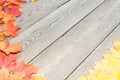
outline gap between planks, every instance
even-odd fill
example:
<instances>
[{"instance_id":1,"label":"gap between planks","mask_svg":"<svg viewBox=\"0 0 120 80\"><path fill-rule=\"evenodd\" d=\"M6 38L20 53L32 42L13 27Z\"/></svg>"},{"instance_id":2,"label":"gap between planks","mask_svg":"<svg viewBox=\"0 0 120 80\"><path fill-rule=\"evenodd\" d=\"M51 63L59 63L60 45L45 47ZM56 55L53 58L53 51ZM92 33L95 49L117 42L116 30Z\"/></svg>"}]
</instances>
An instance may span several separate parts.
<instances>
[{"instance_id":1,"label":"gap between planks","mask_svg":"<svg viewBox=\"0 0 120 80\"><path fill-rule=\"evenodd\" d=\"M88 56L87 55L83 61L81 61L81 63L68 75L65 79L65 80L69 80L69 78L80 66L82 64L90 57L101 44L105 41L108 36L109 38L109 34L110 36L116 29L120 24L120 22L107 36L94 48L90 53ZM79 78L80 77L76 78L75 80ZM85 68L84 70L86 70ZM73 79L72 78L72 80L73 80Z\"/></svg>"},{"instance_id":2,"label":"gap between planks","mask_svg":"<svg viewBox=\"0 0 120 80\"><path fill-rule=\"evenodd\" d=\"M113 45L113 41L118 40L120 41L120 32L119 34L120 30L120 23L117 28L102 42L101 45L98 46L86 60L84 60L84 63L83 63L78 67L77 68L74 72L67 80L73 80L74 79L75 80L79 78L79 77L83 77L87 75L88 74L90 69L93 69L94 65L95 66L94 62L96 61L100 61L102 58L103 60L102 55L105 53L111 53L109 48L115 47Z\"/></svg>"},{"instance_id":3,"label":"gap between planks","mask_svg":"<svg viewBox=\"0 0 120 80\"><path fill-rule=\"evenodd\" d=\"M17 32L21 33L25 30L27 29L38 21L42 19L46 16L53 12L57 9L64 5L65 4L71 0L53 0L55 1L51 0L38 0L38 1L34 3L28 2L23 4L23 6L20 10L23 12L21 16L17 18L15 22L16 24L21 26L21 30Z\"/></svg>"},{"instance_id":4,"label":"gap between planks","mask_svg":"<svg viewBox=\"0 0 120 80\"><path fill-rule=\"evenodd\" d=\"M94 52L95 52L96 49L99 48L99 46L101 46L103 42L104 43L104 41L106 41L107 37L109 37L109 35L112 35L112 33L116 31L116 28L118 29L117 27L120 26L120 23L116 26L116 28L115 27L113 31L111 31L111 33L107 36L103 41L101 41L101 43L90 53L90 55L87 56L73 71L73 72L72 72L67 76L65 80L73 80L73 79L76 79L80 76L78 76L80 74L81 77L81 74L84 74L85 77L86 72L88 72L88 69L87 70L85 69L86 67L84 66L85 67L84 69L83 68L81 69L80 68L82 64L84 64L84 62L87 60L87 58L89 58L89 56L91 56L92 54L95 54ZM117 1L114 1L114 0L109 0L109 1L107 1L106 3L104 3L104 5L108 5L112 3L115 3L116 2L116 3L120 3L120 1L118 0ZM111 6L108 6L112 8ZM80 74L80 72L82 73ZM105 4L108 3L108 4ZM119 17L119 16L118 16ZM98 53L99 54L99 53ZM88 63L87 64L88 64ZM88 67L87 67L88 68ZM89 68L90 69L90 68ZM83 70L82 69L83 69ZM77 74L78 73L78 74Z\"/></svg>"},{"instance_id":5,"label":"gap between planks","mask_svg":"<svg viewBox=\"0 0 120 80\"><path fill-rule=\"evenodd\" d=\"M67 3L58 9L54 11L54 12L47 16L43 19L38 22L29 28L25 31L21 33L19 37L12 39L11 42L15 42L19 43L18 42L22 44L24 48L23 52L19 54L19 60L23 60L23 59L27 62L28 62L34 57L38 54L58 38L62 35L68 30L75 24L82 19L93 10L98 6L106 0L93 0L95 1L91 0L73 0L75 1L71 1ZM77 16L74 16L75 15Z\"/></svg>"},{"instance_id":6,"label":"gap between planks","mask_svg":"<svg viewBox=\"0 0 120 80\"><path fill-rule=\"evenodd\" d=\"M96 9L104 3L104 2L99 5L88 14L81 19L81 20L76 23L70 28L60 36L54 41L49 45L47 46L49 47L47 47L43 50L40 52L39 53L38 55L37 55L28 62L29 63L33 60L39 55L47 49L58 40L64 36L66 34L78 24L83 20Z\"/></svg>"},{"instance_id":7,"label":"gap between planks","mask_svg":"<svg viewBox=\"0 0 120 80\"><path fill-rule=\"evenodd\" d=\"M49 80L63 80L77 67L79 63L83 61L87 55L89 55L92 50L94 50L94 49L107 35L111 33L111 31L115 29L119 23L120 19L119 15L118 15L120 12L119 5L120 7L120 1L116 1L113 5L109 6L102 5L93 12L82 21L78 24L71 30L65 35L57 41L46 50L40 55L35 59L32 62L37 65L40 66L45 66L41 69L41 73L46 73ZM107 3L108 2L104 3L107 4ZM78 53L81 52L80 54ZM79 37L78 35L79 33ZM72 61L72 65L71 63Z\"/></svg>"}]
</instances>

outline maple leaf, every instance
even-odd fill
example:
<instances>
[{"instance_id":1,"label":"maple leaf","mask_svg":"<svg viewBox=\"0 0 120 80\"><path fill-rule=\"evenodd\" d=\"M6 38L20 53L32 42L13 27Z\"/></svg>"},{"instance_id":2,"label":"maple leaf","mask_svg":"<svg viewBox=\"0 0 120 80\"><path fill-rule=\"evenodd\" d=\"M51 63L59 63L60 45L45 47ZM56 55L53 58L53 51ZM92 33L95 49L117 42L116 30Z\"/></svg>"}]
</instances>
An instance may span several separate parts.
<instances>
[{"instance_id":1,"label":"maple leaf","mask_svg":"<svg viewBox=\"0 0 120 80\"><path fill-rule=\"evenodd\" d=\"M18 62L17 61L18 54L16 54L22 50L22 47L18 44L10 44L9 41L5 41L3 40L7 37L13 36L14 37L18 35L16 32L16 31L20 29L20 27L15 25L14 26L14 21L16 17L21 15L21 11L19 11L19 7L21 7L21 2L26 2L26 0L0 0L0 24L3 24L3 26L0 30L0 80L46 80L46 79L45 75L36 75L36 74L38 71L38 67L37 67L32 64L25 64L25 62L24 61ZM37 0L31 0L33 2Z\"/></svg>"},{"instance_id":2,"label":"maple leaf","mask_svg":"<svg viewBox=\"0 0 120 80\"><path fill-rule=\"evenodd\" d=\"M0 67L5 66L3 67L11 68L9 67L13 66L13 61L14 63L17 59L17 54L14 54L6 55L4 52L0 51Z\"/></svg>"},{"instance_id":3,"label":"maple leaf","mask_svg":"<svg viewBox=\"0 0 120 80\"><path fill-rule=\"evenodd\" d=\"M0 70L0 80L20 80L17 78L21 78L19 79L22 80L25 76L25 72L23 71L24 69L21 70L21 68L20 70L21 66L18 67L18 64L24 65L20 62L16 62L17 56L17 54L14 54L6 55L2 52L0 52L0 64L1 62L0 67L1 67ZM20 71L18 72L15 71L16 68Z\"/></svg>"},{"instance_id":4,"label":"maple leaf","mask_svg":"<svg viewBox=\"0 0 120 80\"><path fill-rule=\"evenodd\" d=\"M89 73L86 77L82 77L77 80L120 80L120 41L115 41L114 44L114 48L109 49L111 50L111 53L105 54L103 54L103 58L105 58L100 61L96 62L95 63L94 69L89 71Z\"/></svg>"},{"instance_id":5,"label":"maple leaf","mask_svg":"<svg viewBox=\"0 0 120 80\"><path fill-rule=\"evenodd\" d=\"M37 69L35 69L36 67L31 64L25 64L24 61L19 62L15 61L17 60L17 54L14 54L6 55L2 52L0 50L0 68L1 66L0 71L0 80L30 80L32 78L37 78L35 79L39 78L37 76L35 77L36 76L33 77L32 74L37 72ZM30 71L31 69L31 73Z\"/></svg>"},{"instance_id":6,"label":"maple leaf","mask_svg":"<svg viewBox=\"0 0 120 80\"><path fill-rule=\"evenodd\" d=\"M20 16L21 14L20 10L19 12L19 7L17 6L12 6L5 8L5 12L8 14L10 14L14 16Z\"/></svg>"},{"instance_id":7,"label":"maple leaf","mask_svg":"<svg viewBox=\"0 0 120 80\"><path fill-rule=\"evenodd\" d=\"M11 53L17 53L21 51L22 49L22 47L18 44L10 44L7 40L6 42L0 41L0 50L4 52L6 53L4 54L8 54L7 55Z\"/></svg>"},{"instance_id":8,"label":"maple leaf","mask_svg":"<svg viewBox=\"0 0 120 80\"><path fill-rule=\"evenodd\" d=\"M15 61L17 60L17 54L14 54L6 55L4 52L0 51L0 69L1 71L1 67L4 67L7 68L8 70L10 70L8 69L13 70L13 66L15 65Z\"/></svg>"},{"instance_id":9,"label":"maple leaf","mask_svg":"<svg viewBox=\"0 0 120 80\"><path fill-rule=\"evenodd\" d=\"M5 23L3 28L4 32L5 35L8 36L13 36L14 37L19 35L15 32L21 28L19 26L15 26L13 23L13 20L9 20L9 21Z\"/></svg>"}]
</instances>

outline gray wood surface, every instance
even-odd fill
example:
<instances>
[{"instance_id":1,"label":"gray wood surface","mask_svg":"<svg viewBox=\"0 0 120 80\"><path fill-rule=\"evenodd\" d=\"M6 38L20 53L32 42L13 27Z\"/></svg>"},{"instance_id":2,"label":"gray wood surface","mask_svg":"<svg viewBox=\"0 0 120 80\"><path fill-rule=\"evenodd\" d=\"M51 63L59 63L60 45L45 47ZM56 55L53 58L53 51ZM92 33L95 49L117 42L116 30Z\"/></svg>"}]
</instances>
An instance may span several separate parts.
<instances>
[{"instance_id":1,"label":"gray wood surface","mask_svg":"<svg viewBox=\"0 0 120 80\"><path fill-rule=\"evenodd\" d=\"M22 32L28 28L35 23L51 13L66 3L70 1L71 0L37 0L37 2L32 3L30 2L24 3L21 9L19 10L21 10L23 14L19 17L16 19L16 24L20 25L21 27L21 31L20 29L19 33Z\"/></svg>"},{"instance_id":2,"label":"gray wood surface","mask_svg":"<svg viewBox=\"0 0 120 80\"><path fill-rule=\"evenodd\" d=\"M113 48L113 41L118 40L120 41L120 24L115 31L111 33L111 35L107 37L101 45L95 49L95 51L82 63L76 70L67 80L76 80L77 78L86 76L86 74L88 74L90 69L93 69L94 64L95 66L94 62L96 61L100 61L102 59L102 55L105 53L110 53L110 49L108 48Z\"/></svg>"},{"instance_id":3,"label":"gray wood surface","mask_svg":"<svg viewBox=\"0 0 120 80\"><path fill-rule=\"evenodd\" d=\"M19 36L19 37L12 39L11 42L18 43L18 42L23 45L24 49L22 53L19 54L19 60L23 60L23 59L27 62L29 61L36 56L42 51L46 48L61 36L67 31L73 27L77 22L81 20L87 15L91 12L102 3L105 1L103 0L93 0L95 1L91 0L72 0L70 1L52 13L43 19L34 24L29 28L21 33Z\"/></svg>"},{"instance_id":4,"label":"gray wood surface","mask_svg":"<svg viewBox=\"0 0 120 80\"><path fill-rule=\"evenodd\" d=\"M120 8L119 10L120 4L120 0L116 0L118 1L113 2L113 4L107 2L103 4L88 16L82 21L78 24L71 30L68 32L52 45L38 56L32 61L34 64L42 67L40 73L46 73L48 80L62 80L66 79L71 72L86 58L91 54L94 50L109 34L116 28L120 21L120 16L117 14L120 14ZM76 80L72 78L71 80Z\"/></svg>"},{"instance_id":5,"label":"gray wood surface","mask_svg":"<svg viewBox=\"0 0 120 80\"><path fill-rule=\"evenodd\" d=\"M120 40L120 0L38 0L37 2L33 3L28 2L28 3L23 4L23 6L20 10L24 13L19 17L17 18L15 23L21 26L23 28L18 32L20 36L9 40L13 43L18 43L22 45L23 45L23 50L19 55L19 59L17 60L25 60L26 63L32 63L36 65L41 67L39 73L41 74L45 73L47 76L48 80L75 80L80 77L84 76L88 73L89 69L93 68L94 64L94 61L98 61L102 59L102 54L104 53L108 53L110 47L113 47L113 43L112 45L113 40Z\"/></svg>"},{"instance_id":6,"label":"gray wood surface","mask_svg":"<svg viewBox=\"0 0 120 80\"><path fill-rule=\"evenodd\" d=\"M82 64L78 66L78 68L65 80L75 80L79 77L85 76L88 72L90 68L91 69L92 69L94 65L94 61L97 61L101 59L102 58L102 54L104 53L108 53L109 52L109 48L113 47L113 42L112 44L113 40L120 40L120 36L119 29L120 31L120 26L116 29L118 30L116 30L112 33L111 34L108 38L104 41L103 42L97 49L96 48L94 52L91 52L93 53L89 56L91 57L88 57L86 61L81 63ZM106 11L106 9L112 9L116 11L117 10L119 11L115 12L114 16L118 17L116 16L118 16L119 19L120 17L119 13L120 15L120 10L118 9L120 6L119 7L120 3L120 0L108 0L103 4L104 5L100 7L101 12L103 8L103 11ZM110 12L112 13L115 11ZM112 18L111 19L112 21Z\"/></svg>"}]
</instances>

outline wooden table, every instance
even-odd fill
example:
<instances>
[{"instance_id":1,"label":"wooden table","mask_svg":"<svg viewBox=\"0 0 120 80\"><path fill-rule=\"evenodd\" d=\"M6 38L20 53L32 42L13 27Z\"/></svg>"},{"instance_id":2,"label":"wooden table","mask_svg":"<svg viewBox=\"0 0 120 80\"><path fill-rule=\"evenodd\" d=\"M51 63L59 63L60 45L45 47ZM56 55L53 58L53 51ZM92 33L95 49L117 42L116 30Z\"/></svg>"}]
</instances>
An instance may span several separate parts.
<instances>
[{"instance_id":1,"label":"wooden table","mask_svg":"<svg viewBox=\"0 0 120 80\"><path fill-rule=\"evenodd\" d=\"M9 40L14 43L19 43L24 46L23 47L23 51L19 55L19 60L25 60L27 64L28 63L32 63L38 66L40 66L40 70L39 73L42 74L46 74L48 79L49 80L76 80L79 76L84 76L88 73L89 69L92 69L94 65L94 61L98 61L101 60L102 56L103 53L107 53L109 52L109 48L113 47L113 41L116 40L120 40L120 24L119 26L120 20L120 0L38 0L37 2L33 3L28 2L28 3L23 4L23 6L21 9L22 13L23 12L22 16L17 18L16 23L17 24L21 26L22 28L19 32L19 37Z\"/></svg>"}]
</instances>

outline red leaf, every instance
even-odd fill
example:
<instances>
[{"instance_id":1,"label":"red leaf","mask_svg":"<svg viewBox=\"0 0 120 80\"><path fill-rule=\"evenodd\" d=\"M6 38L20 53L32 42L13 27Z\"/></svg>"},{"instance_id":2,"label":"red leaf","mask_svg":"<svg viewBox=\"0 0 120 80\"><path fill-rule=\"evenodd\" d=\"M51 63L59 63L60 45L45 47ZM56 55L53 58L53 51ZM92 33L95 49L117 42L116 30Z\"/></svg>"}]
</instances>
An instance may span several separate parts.
<instances>
[{"instance_id":1,"label":"red leaf","mask_svg":"<svg viewBox=\"0 0 120 80\"><path fill-rule=\"evenodd\" d=\"M19 7L17 6L12 6L14 7L11 6L6 8L5 7L5 12L8 14L12 14L14 16L20 16L21 14L20 10L19 12Z\"/></svg>"}]
</instances>

